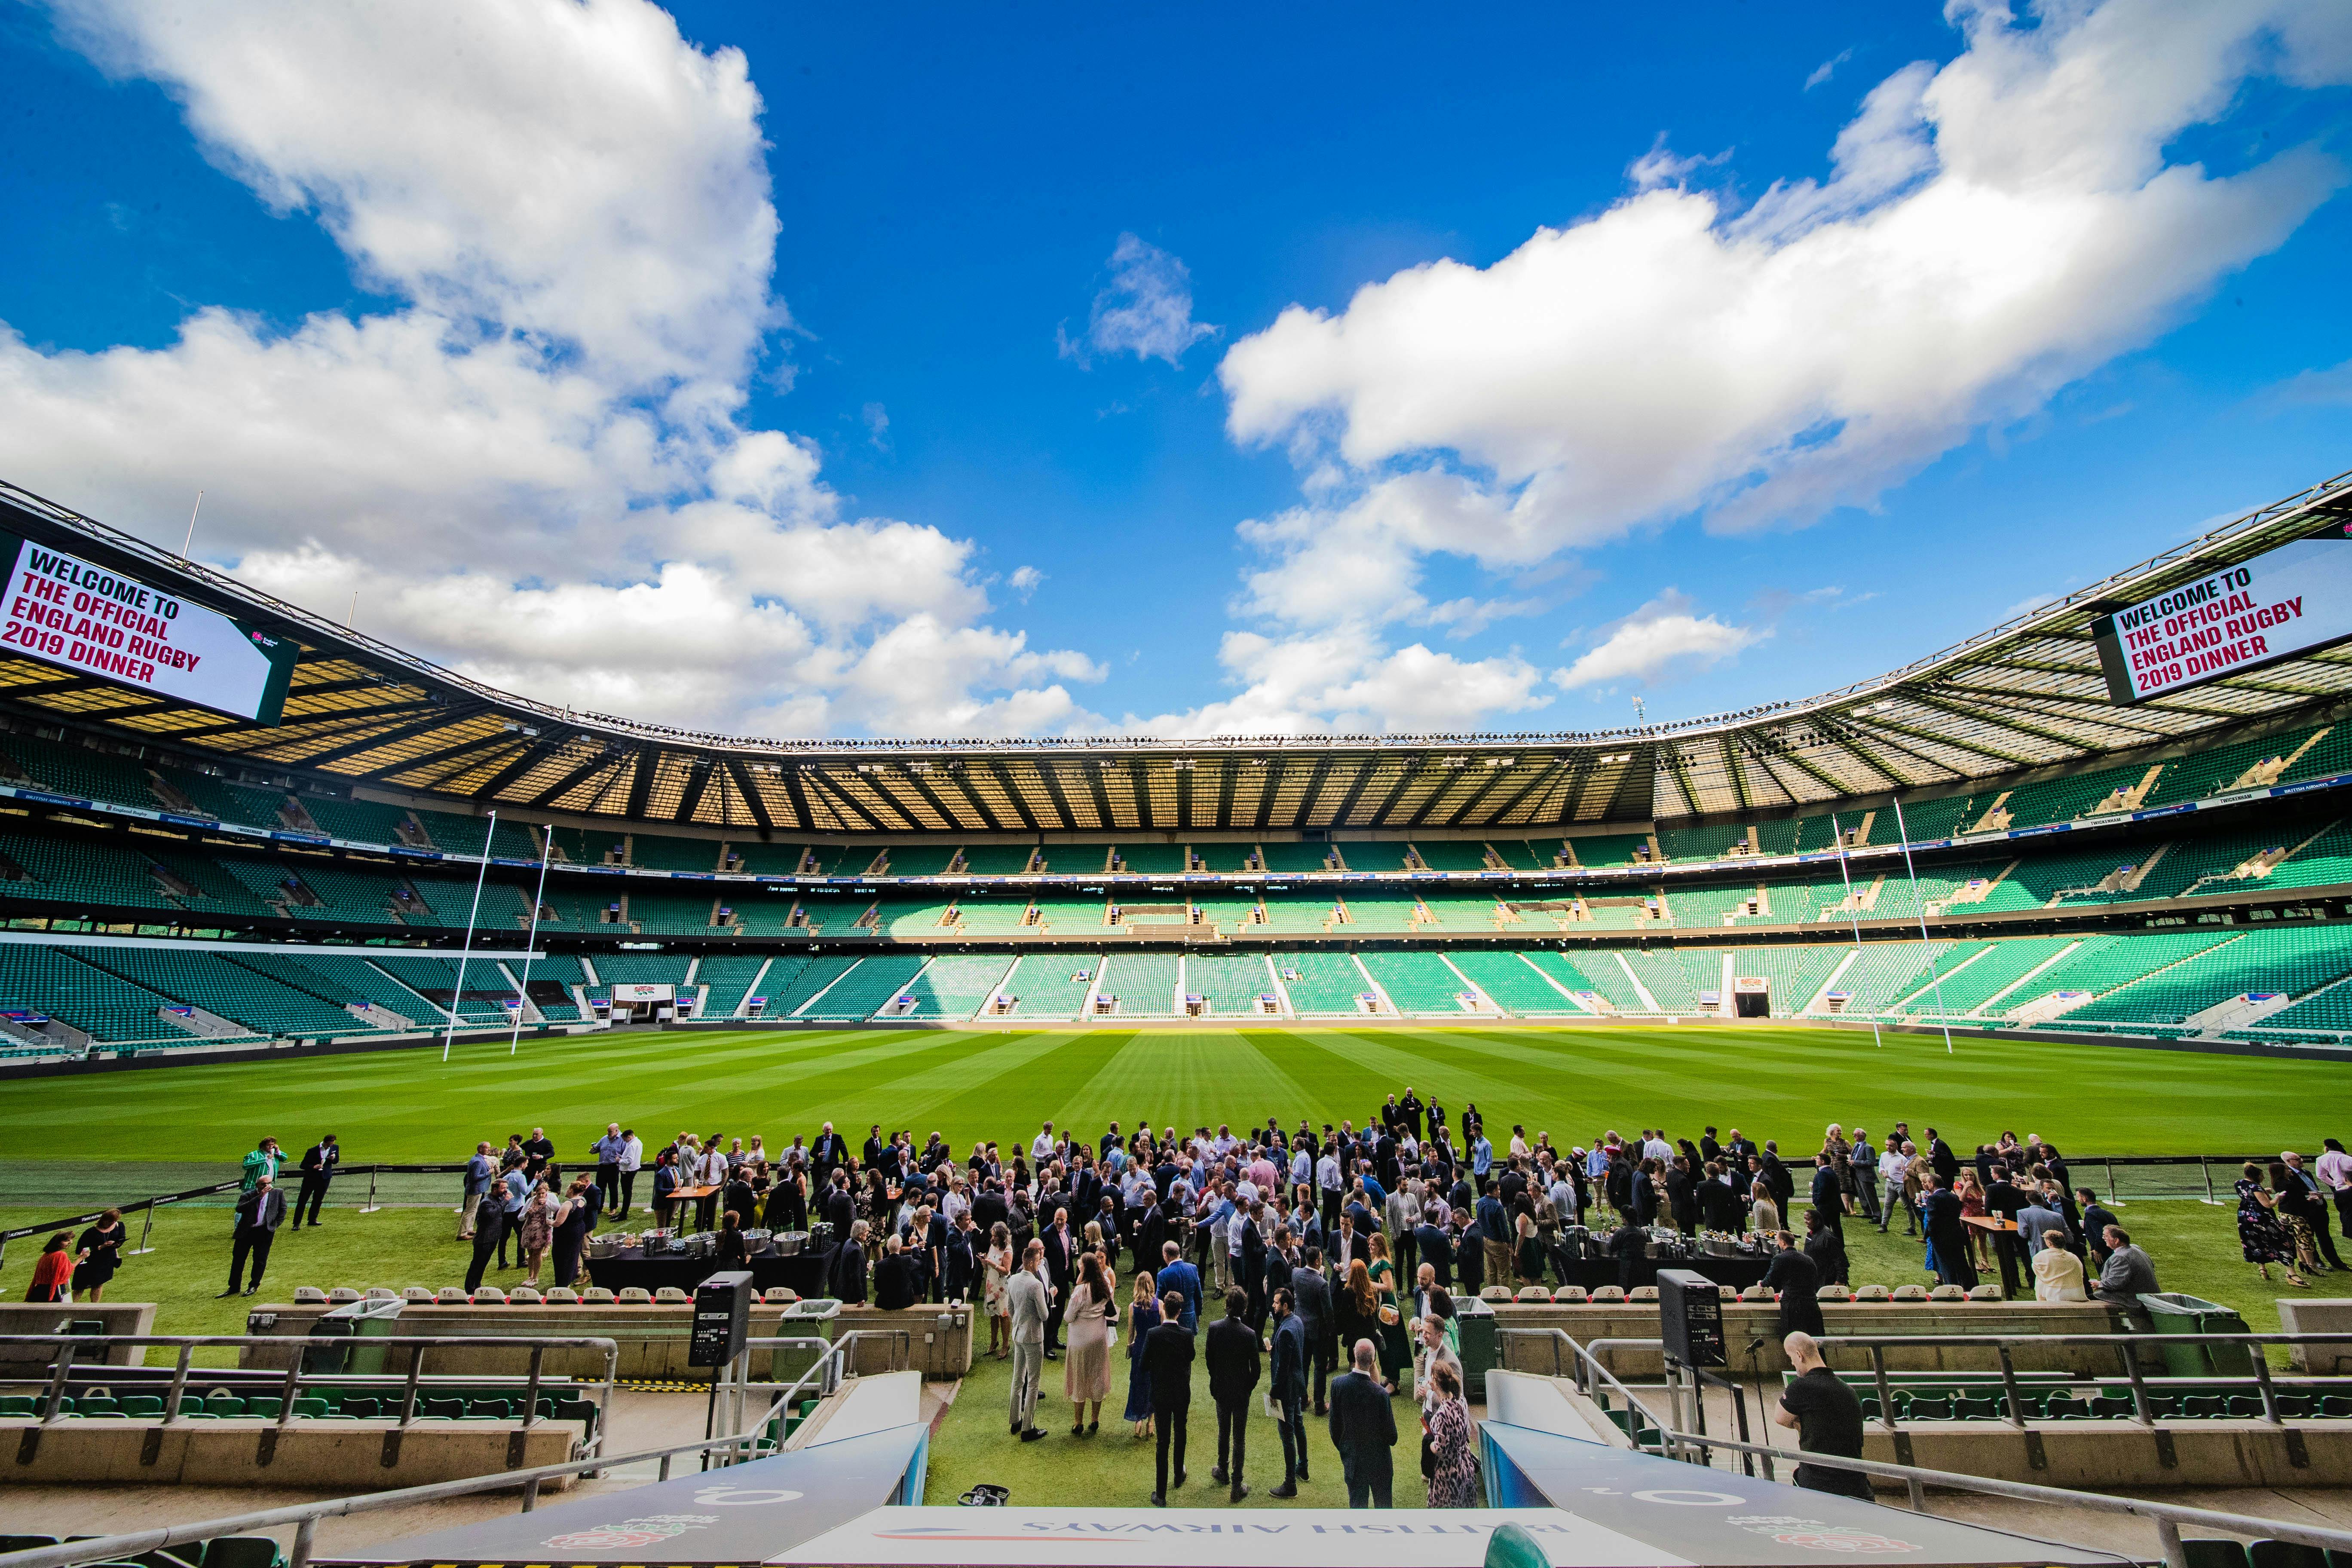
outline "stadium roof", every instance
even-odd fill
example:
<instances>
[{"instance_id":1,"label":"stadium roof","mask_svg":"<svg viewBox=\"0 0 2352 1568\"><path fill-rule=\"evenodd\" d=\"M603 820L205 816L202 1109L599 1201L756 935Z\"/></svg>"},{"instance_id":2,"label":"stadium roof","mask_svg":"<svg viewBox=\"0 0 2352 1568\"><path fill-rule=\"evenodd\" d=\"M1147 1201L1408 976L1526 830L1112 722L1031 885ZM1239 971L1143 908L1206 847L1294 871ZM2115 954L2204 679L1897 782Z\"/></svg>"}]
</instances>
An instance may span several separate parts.
<instances>
[{"instance_id":1,"label":"stadium roof","mask_svg":"<svg viewBox=\"0 0 2352 1568\"><path fill-rule=\"evenodd\" d=\"M2331 526L2352 524L2352 474L2347 472L1903 668L1806 700L1676 722L1596 732L1001 740L775 741L704 733L553 707L499 690L328 621L16 487L0 482L0 525L294 639L302 649L279 724L268 728L25 658L0 656L0 708L278 774L310 770L341 783L514 810L783 833L842 834L1536 830L1789 808L1900 790L1936 789L2171 743L2318 708L2352 694L2352 646L2327 647L2133 705L2111 699L2088 628L2099 615Z\"/></svg>"}]
</instances>

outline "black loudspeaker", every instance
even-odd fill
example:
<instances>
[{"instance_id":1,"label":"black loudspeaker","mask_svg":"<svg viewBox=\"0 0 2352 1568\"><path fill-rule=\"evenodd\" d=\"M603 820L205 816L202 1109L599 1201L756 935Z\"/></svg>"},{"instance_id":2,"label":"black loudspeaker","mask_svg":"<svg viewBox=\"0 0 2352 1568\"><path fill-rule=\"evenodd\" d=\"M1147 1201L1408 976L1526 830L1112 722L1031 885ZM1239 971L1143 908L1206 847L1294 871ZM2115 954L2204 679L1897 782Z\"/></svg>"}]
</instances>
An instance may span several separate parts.
<instances>
[{"instance_id":1,"label":"black loudspeaker","mask_svg":"<svg viewBox=\"0 0 2352 1568\"><path fill-rule=\"evenodd\" d=\"M697 1288L693 1300L688 1364L697 1367L722 1367L732 1362L742 1350L748 1334L750 1305L755 1293L751 1271L736 1270L711 1274Z\"/></svg>"},{"instance_id":2,"label":"black loudspeaker","mask_svg":"<svg viewBox=\"0 0 2352 1568\"><path fill-rule=\"evenodd\" d=\"M1661 1337L1665 1352L1691 1368L1722 1367L1728 1364L1718 1285L1692 1270L1662 1268L1657 1272Z\"/></svg>"}]
</instances>

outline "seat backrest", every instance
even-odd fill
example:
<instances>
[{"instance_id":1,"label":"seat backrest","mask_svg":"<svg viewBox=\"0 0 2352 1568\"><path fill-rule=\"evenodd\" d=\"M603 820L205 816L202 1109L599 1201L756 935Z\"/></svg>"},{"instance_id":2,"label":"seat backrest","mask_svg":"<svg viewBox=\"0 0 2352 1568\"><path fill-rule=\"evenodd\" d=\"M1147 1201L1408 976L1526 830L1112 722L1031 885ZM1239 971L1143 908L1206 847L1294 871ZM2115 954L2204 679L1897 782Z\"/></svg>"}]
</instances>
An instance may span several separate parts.
<instances>
[{"instance_id":1,"label":"seat backrest","mask_svg":"<svg viewBox=\"0 0 2352 1568\"><path fill-rule=\"evenodd\" d=\"M2245 1547L2235 1541L2224 1538L2185 1538L2182 1542L2187 1568L2247 1568L2248 1558Z\"/></svg>"},{"instance_id":2,"label":"seat backrest","mask_svg":"<svg viewBox=\"0 0 2352 1568\"><path fill-rule=\"evenodd\" d=\"M2247 1556L2252 1568L2327 1568L2326 1560L2328 1554L2324 1549L2305 1544L2269 1539L2259 1539L2247 1547Z\"/></svg>"},{"instance_id":3,"label":"seat backrest","mask_svg":"<svg viewBox=\"0 0 2352 1568\"><path fill-rule=\"evenodd\" d=\"M203 1568L278 1568L282 1560L277 1542L266 1536L239 1535L213 1538L205 1543Z\"/></svg>"}]
</instances>

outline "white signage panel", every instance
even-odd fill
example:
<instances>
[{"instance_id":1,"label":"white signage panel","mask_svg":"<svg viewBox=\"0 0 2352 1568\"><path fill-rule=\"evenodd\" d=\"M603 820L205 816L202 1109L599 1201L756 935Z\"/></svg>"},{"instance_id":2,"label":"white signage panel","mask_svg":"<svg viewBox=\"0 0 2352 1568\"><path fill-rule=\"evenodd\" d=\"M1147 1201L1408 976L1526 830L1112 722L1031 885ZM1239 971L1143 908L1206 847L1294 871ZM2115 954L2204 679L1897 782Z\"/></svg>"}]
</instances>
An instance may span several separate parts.
<instances>
[{"instance_id":1,"label":"white signage panel","mask_svg":"<svg viewBox=\"0 0 2352 1568\"><path fill-rule=\"evenodd\" d=\"M2352 637L2352 540L2340 530L2281 547L2104 616L2091 628L2112 697L2120 702L2137 702Z\"/></svg>"},{"instance_id":2,"label":"white signage panel","mask_svg":"<svg viewBox=\"0 0 2352 1568\"><path fill-rule=\"evenodd\" d=\"M770 1564L969 1568L1481 1568L1491 1532L1506 1522L1531 1531L1554 1568L1688 1568L1688 1561L1555 1509L1349 1510L1345 1509L891 1507L879 1509L768 1560ZM1400 1489L1419 1479L1400 1477Z\"/></svg>"},{"instance_id":3,"label":"white signage panel","mask_svg":"<svg viewBox=\"0 0 2352 1568\"><path fill-rule=\"evenodd\" d=\"M299 650L291 641L257 630L173 594L28 540L0 533L0 559L8 563L5 595L0 597L0 653L17 653L132 688L268 725L277 723Z\"/></svg>"}]
</instances>

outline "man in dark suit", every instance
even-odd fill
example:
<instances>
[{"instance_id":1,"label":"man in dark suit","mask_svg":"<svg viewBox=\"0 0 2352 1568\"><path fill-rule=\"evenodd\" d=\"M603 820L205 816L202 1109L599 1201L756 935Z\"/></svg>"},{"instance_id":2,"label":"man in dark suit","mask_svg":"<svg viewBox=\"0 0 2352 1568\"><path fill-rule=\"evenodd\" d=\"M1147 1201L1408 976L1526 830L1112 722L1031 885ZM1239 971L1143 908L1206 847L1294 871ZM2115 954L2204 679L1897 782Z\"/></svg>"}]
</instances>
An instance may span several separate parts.
<instances>
[{"instance_id":1,"label":"man in dark suit","mask_svg":"<svg viewBox=\"0 0 2352 1568\"><path fill-rule=\"evenodd\" d=\"M1276 1290L1270 1304L1276 1325L1271 1349L1269 1393L1278 1410L1278 1429L1284 1453L1285 1479L1269 1495L1278 1499L1296 1498L1297 1482L1308 1479L1304 1415L1307 1389L1308 1336L1290 1288Z\"/></svg>"},{"instance_id":2,"label":"man in dark suit","mask_svg":"<svg viewBox=\"0 0 2352 1568\"><path fill-rule=\"evenodd\" d=\"M1454 1251L1444 1230L1433 1224L1425 1221L1414 1228L1413 1237L1419 1262L1433 1267L1436 1283L1441 1287L1451 1289L1454 1279L1453 1270Z\"/></svg>"},{"instance_id":3,"label":"man in dark suit","mask_svg":"<svg viewBox=\"0 0 2352 1568\"><path fill-rule=\"evenodd\" d=\"M1052 1221L1043 1236L1048 1285L1053 1288L1046 1323L1045 1356L1048 1359L1060 1359L1060 1332L1076 1268L1076 1241L1069 1231L1066 1209L1055 1208Z\"/></svg>"},{"instance_id":4,"label":"man in dark suit","mask_svg":"<svg viewBox=\"0 0 2352 1568\"><path fill-rule=\"evenodd\" d=\"M271 1177L261 1176L254 1189L245 1194L236 1204L231 1268L227 1287L221 1298L238 1296L247 1258L251 1258L250 1283L244 1286L242 1293L249 1296L258 1291L277 1230L286 1218L287 1207L283 1194L276 1190Z\"/></svg>"},{"instance_id":5,"label":"man in dark suit","mask_svg":"<svg viewBox=\"0 0 2352 1568\"><path fill-rule=\"evenodd\" d=\"M1926 1129L1928 1143L1927 1156L1930 1168L1938 1176L1945 1190L1949 1191L1956 1180L1959 1168L1959 1162L1949 1145L1933 1127Z\"/></svg>"},{"instance_id":6,"label":"man in dark suit","mask_svg":"<svg viewBox=\"0 0 2352 1568\"><path fill-rule=\"evenodd\" d=\"M1009 1232L1009 1207L1003 1191L992 1177L972 1200L971 1214L983 1250L993 1232L993 1226L1000 1223L1007 1224Z\"/></svg>"},{"instance_id":7,"label":"man in dark suit","mask_svg":"<svg viewBox=\"0 0 2352 1568\"><path fill-rule=\"evenodd\" d=\"M1226 1292L1224 1318L1208 1330L1203 1353L1217 1415L1219 1456L1212 1472L1213 1482L1230 1485L1230 1500L1239 1503L1250 1491L1244 1478L1250 1397L1261 1377L1261 1344L1246 1316L1251 1303L1245 1292L1235 1289Z\"/></svg>"},{"instance_id":8,"label":"man in dark suit","mask_svg":"<svg viewBox=\"0 0 2352 1568\"><path fill-rule=\"evenodd\" d=\"M1931 1173L1921 1203L1924 1233L1935 1254L1939 1284L1950 1284L1971 1289L1979 1281L1961 1216L1961 1202L1942 1175Z\"/></svg>"},{"instance_id":9,"label":"man in dark suit","mask_svg":"<svg viewBox=\"0 0 2352 1568\"><path fill-rule=\"evenodd\" d=\"M1324 1415L1327 1383L1334 1368L1333 1306L1328 1283L1322 1270L1322 1255L1318 1247L1306 1247L1299 1266L1293 1270L1290 1282L1294 1315L1299 1319L1306 1356L1312 1370L1314 1410L1317 1415ZM1300 1464L1305 1465L1302 1447Z\"/></svg>"},{"instance_id":10,"label":"man in dark suit","mask_svg":"<svg viewBox=\"0 0 2352 1568\"><path fill-rule=\"evenodd\" d=\"M1254 1324L1263 1324L1266 1297L1265 1275L1267 1250L1262 1228L1262 1205L1256 1205L1250 1215L1240 1220L1242 1242L1237 1282L1245 1290L1249 1320Z\"/></svg>"},{"instance_id":11,"label":"man in dark suit","mask_svg":"<svg viewBox=\"0 0 2352 1568\"><path fill-rule=\"evenodd\" d=\"M1288 1289L1296 1265L1297 1252L1287 1224L1276 1224L1265 1255L1262 1301L1269 1307L1273 1296L1276 1291ZM1263 1330L1263 1316L1253 1320Z\"/></svg>"},{"instance_id":12,"label":"man in dark suit","mask_svg":"<svg viewBox=\"0 0 2352 1568\"><path fill-rule=\"evenodd\" d=\"M328 1191L341 1152L334 1134L329 1133L306 1151L300 1162L301 1183L291 1213L289 1228L299 1230L306 1213L313 1228L319 1226L319 1212Z\"/></svg>"},{"instance_id":13,"label":"man in dark suit","mask_svg":"<svg viewBox=\"0 0 2352 1568\"><path fill-rule=\"evenodd\" d=\"M1171 1446L1174 1458L1174 1484L1180 1488L1185 1480L1184 1459L1195 1338L1180 1321L1189 1304L1179 1291L1170 1290L1161 1300L1162 1321L1147 1334L1144 1356L1157 1431L1156 1488L1150 1498L1153 1506L1167 1506Z\"/></svg>"},{"instance_id":14,"label":"man in dark suit","mask_svg":"<svg viewBox=\"0 0 2352 1568\"><path fill-rule=\"evenodd\" d=\"M863 1152L863 1163L868 1167L873 1166L880 1162L886 1150L886 1144L877 1123L869 1127L869 1135L865 1142Z\"/></svg>"},{"instance_id":15,"label":"man in dark suit","mask_svg":"<svg viewBox=\"0 0 2352 1568\"><path fill-rule=\"evenodd\" d=\"M1822 1282L1818 1265L1809 1253L1797 1248L1792 1232L1781 1230L1775 1236L1778 1247L1764 1280L1765 1287L1779 1296L1779 1315L1775 1333L1783 1338L1793 1331L1817 1335L1826 1332L1817 1294Z\"/></svg>"},{"instance_id":16,"label":"man in dark suit","mask_svg":"<svg viewBox=\"0 0 2352 1568\"><path fill-rule=\"evenodd\" d=\"M846 1156L845 1142L827 1121L811 1149L811 1165L820 1184L829 1182L832 1173L845 1163Z\"/></svg>"},{"instance_id":17,"label":"man in dark suit","mask_svg":"<svg viewBox=\"0 0 2352 1568\"><path fill-rule=\"evenodd\" d=\"M2080 1207L2081 1237L2094 1265L2103 1266L2106 1254L2105 1233L2108 1226L2119 1225L2117 1218L2106 1206L2099 1202L2094 1190L2085 1186L2075 1193Z\"/></svg>"},{"instance_id":18,"label":"man in dark suit","mask_svg":"<svg viewBox=\"0 0 2352 1568\"><path fill-rule=\"evenodd\" d=\"M1352 1351L1352 1369L1331 1384L1328 1423L1330 1437L1339 1455L1351 1509L1392 1507L1392 1449L1397 1440L1397 1429L1390 1396L1376 1377L1377 1353L1371 1340L1359 1340Z\"/></svg>"},{"instance_id":19,"label":"man in dark suit","mask_svg":"<svg viewBox=\"0 0 2352 1568\"><path fill-rule=\"evenodd\" d=\"M845 1172L836 1171L834 1184L826 1195L823 1208L823 1217L833 1226L832 1240L836 1246L845 1239L856 1218L856 1203L849 1186Z\"/></svg>"}]
</instances>

